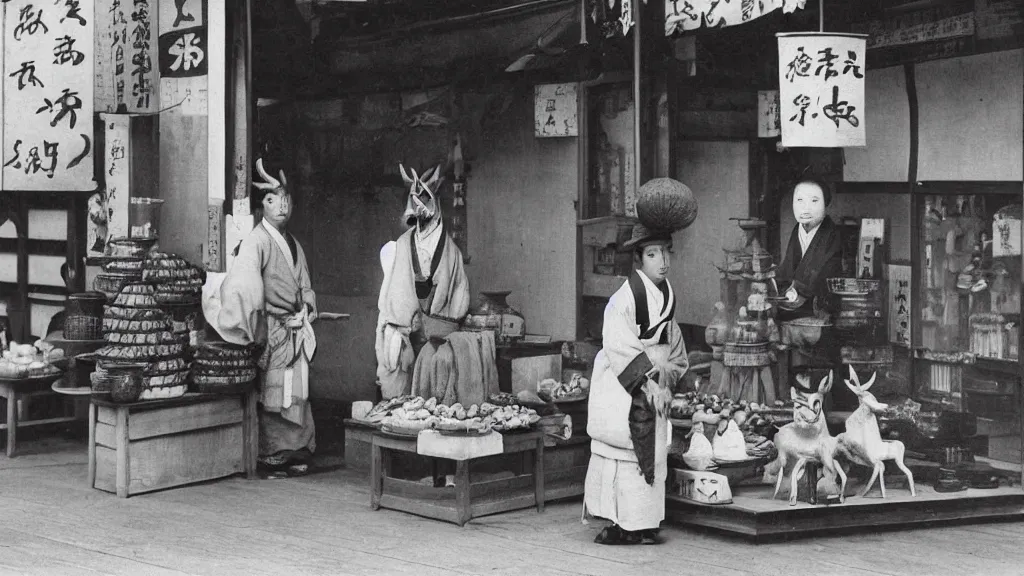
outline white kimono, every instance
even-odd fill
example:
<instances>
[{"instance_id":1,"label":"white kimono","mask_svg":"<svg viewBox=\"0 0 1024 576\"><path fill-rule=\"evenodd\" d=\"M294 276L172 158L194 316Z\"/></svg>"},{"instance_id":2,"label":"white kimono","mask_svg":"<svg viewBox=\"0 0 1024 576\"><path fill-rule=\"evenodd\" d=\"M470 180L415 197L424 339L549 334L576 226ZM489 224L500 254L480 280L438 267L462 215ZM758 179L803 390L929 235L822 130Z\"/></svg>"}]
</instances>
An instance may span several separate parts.
<instances>
[{"instance_id":1,"label":"white kimono","mask_svg":"<svg viewBox=\"0 0 1024 576\"><path fill-rule=\"evenodd\" d=\"M462 252L442 227L423 238L414 241L415 227L408 230L396 241L388 243L381 251L381 260L384 276L378 300L379 313L376 331L375 347L378 380L384 399L410 393L415 356L409 335L421 329L420 315L425 313L435 317L461 321L468 311L470 302L469 285L464 269ZM425 252L433 254L428 268L420 264L420 249L425 242L436 243L432 251L427 244ZM416 281L427 281L432 285L429 295L422 299L417 296Z\"/></svg>"},{"instance_id":2,"label":"white kimono","mask_svg":"<svg viewBox=\"0 0 1024 576\"><path fill-rule=\"evenodd\" d=\"M592 439L592 454L585 483L585 512L610 521L629 531L656 529L664 518L668 451L671 438L668 410L672 387L688 368L685 347L679 327L674 321L674 294L667 282L668 298L639 270L632 281L645 299L639 308L647 307L647 318L637 322L638 305L629 280L611 298L604 314L603 347L596 357L590 392L587 432ZM648 484L642 472L632 440L629 417L633 394L646 394L656 409L654 443L653 484ZM647 375L658 373L659 386L647 381Z\"/></svg>"}]
</instances>

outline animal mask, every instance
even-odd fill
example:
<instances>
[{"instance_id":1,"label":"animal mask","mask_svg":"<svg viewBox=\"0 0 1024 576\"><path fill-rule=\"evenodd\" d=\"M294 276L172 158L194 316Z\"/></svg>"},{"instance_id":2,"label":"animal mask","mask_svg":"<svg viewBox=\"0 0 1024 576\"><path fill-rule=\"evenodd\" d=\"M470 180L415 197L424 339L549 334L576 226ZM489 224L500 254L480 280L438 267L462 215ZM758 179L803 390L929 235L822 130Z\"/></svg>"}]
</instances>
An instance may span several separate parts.
<instances>
[{"instance_id":1,"label":"animal mask","mask_svg":"<svg viewBox=\"0 0 1024 576\"><path fill-rule=\"evenodd\" d=\"M872 375L868 381L862 385L859 382L859 378L851 365L849 368L850 374L850 379L844 381L848 388L856 394L862 406L867 406L870 411L876 413L884 411L889 407L888 404L878 402L874 395L867 390L874 384L876 377L876 373L872 373Z\"/></svg>"},{"instance_id":2,"label":"animal mask","mask_svg":"<svg viewBox=\"0 0 1024 576\"><path fill-rule=\"evenodd\" d=\"M400 170L404 181L409 187L409 195L405 211L403 215L403 221L409 226L417 225L422 229L431 223L440 219L441 215L441 207L437 192L443 180L441 176L442 170L440 165L428 171L422 175L418 175L415 169L411 169L411 177L404 167L400 163Z\"/></svg>"},{"instance_id":3,"label":"animal mask","mask_svg":"<svg viewBox=\"0 0 1024 576\"><path fill-rule=\"evenodd\" d=\"M794 423L801 426L815 426L823 416L822 411L822 405L824 397L831 389L833 381L833 372L830 370L827 376L823 377L820 381L816 392L808 392L791 386L791 397L794 402ZM809 376L805 374L796 376L800 386L808 390L811 389Z\"/></svg>"}]
</instances>

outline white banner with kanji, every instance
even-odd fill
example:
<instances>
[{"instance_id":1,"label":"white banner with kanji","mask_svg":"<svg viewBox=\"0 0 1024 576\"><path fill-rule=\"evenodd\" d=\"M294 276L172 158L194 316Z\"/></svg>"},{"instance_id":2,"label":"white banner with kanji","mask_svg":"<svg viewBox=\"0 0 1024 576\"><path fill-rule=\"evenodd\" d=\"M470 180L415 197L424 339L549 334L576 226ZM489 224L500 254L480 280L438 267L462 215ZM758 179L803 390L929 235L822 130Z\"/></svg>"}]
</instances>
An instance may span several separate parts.
<instances>
[{"instance_id":1,"label":"white banner with kanji","mask_svg":"<svg viewBox=\"0 0 1024 576\"><path fill-rule=\"evenodd\" d=\"M702 27L715 28L742 24L782 8L784 13L791 13L800 8L804 8L805 0L665 0L665 32L666 36L679 32L697 29Z\"/></svg>"},{"instance_id":2,"label":"white banner with kanji","mask_svg":"<svg viewBox=\"0 0 1024 576\"><path fill-rule=\"evenodd\" d=\"M93 119L94 99L94 0L12 0L4 2L3 46L4 62L3 95L3 189L9 190L58 191L90 191L95 189L93 157L94 135Z\"/></svg>"},{"instance_id":3,"label":"white banner with kanji","mask_svg":"<svg viewBox=\"0 0 1024 576\"><path fill-rule=\"evenodd\" d=\"M866 145L864 104L865 100L864 83L866 44L867 35L856 34L808 33L777 34L779 50L780 112L782 131L782 145L789 147L860 147Z\"/></svg>"}]
</instances>

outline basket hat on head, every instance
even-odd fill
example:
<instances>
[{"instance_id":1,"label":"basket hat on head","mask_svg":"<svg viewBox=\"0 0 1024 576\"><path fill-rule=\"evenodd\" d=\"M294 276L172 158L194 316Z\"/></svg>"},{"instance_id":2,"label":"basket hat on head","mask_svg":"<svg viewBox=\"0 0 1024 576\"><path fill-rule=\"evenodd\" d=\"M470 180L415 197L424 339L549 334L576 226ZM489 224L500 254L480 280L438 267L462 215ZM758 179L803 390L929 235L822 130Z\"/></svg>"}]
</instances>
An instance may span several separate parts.
<instances>
[{"instance_id":1,"label":"basket hat on head","mask_svg":"<svg viewBox=\"0 0 1024 576\"><path fill-rule=\"evenodd\" d=\"M621 249L626 250L639 247L647 243L661 241L670 241L674 232L684 229L694 222L697 214L697 203L690 188L678 181L668 178L657 178L649 181L640 188L636 202L638 224L634 226L630 239L623 243Z\"/></svg>"}]
</instances>

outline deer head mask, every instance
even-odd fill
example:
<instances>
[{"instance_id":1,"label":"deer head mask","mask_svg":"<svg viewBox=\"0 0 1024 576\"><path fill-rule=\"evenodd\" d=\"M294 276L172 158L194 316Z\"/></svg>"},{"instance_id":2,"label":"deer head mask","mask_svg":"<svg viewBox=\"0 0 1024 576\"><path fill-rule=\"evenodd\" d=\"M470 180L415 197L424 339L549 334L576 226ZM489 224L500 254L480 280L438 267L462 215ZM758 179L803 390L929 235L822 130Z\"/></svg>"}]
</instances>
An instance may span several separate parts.
<instances>
[{"instance_id":1,"label":"deer head mask","mask_svg":"<svg viewBox=\"0 0 1024 576\"><path fill-rule=\"evenodd\" d=\"M876 373L873 373L869 380L861 386L858 377L852 366L849 367L850 375L850 379L844 381L848 388L856 394L862 406L866 406L870 411L876 413L884 411L888 408L888 404L878 402L874 395L867 390L874 384L876 377Z\"/></svg>"},{"instance_id":2,"label":"deer head mask","mask_svg":"<svg viewBox=\"0 0 1024 576\"><path fill-rule=\"evenodd\" d=\"M827 376L823 377L819 383L816 392L810 392L810 376L802 373L796 377L801 389L797 387L791 387L791 397L794 402L794 423L801 426L815 426L823 416L822 406L825 395L831 390L833 379L833 372L830 370Z\"/></svg>"},{"instance_id":3,"label":"deer head mask","mask_svg":"<svg viewBox=\"0 0 1024 576\"><path fill-rule=\"evenodd\" d=\"M441 176L442 170L440 165L428 171L422 175L418 175L415 169L411 169L411 175L405 170L404 165L400 164L400 169L403 180L409 187L409 194L403 220L408 226L418 225L422 230L435 221L441 220L441 207L437 192L443 180Z\"/></svg>"}]
</instances>

